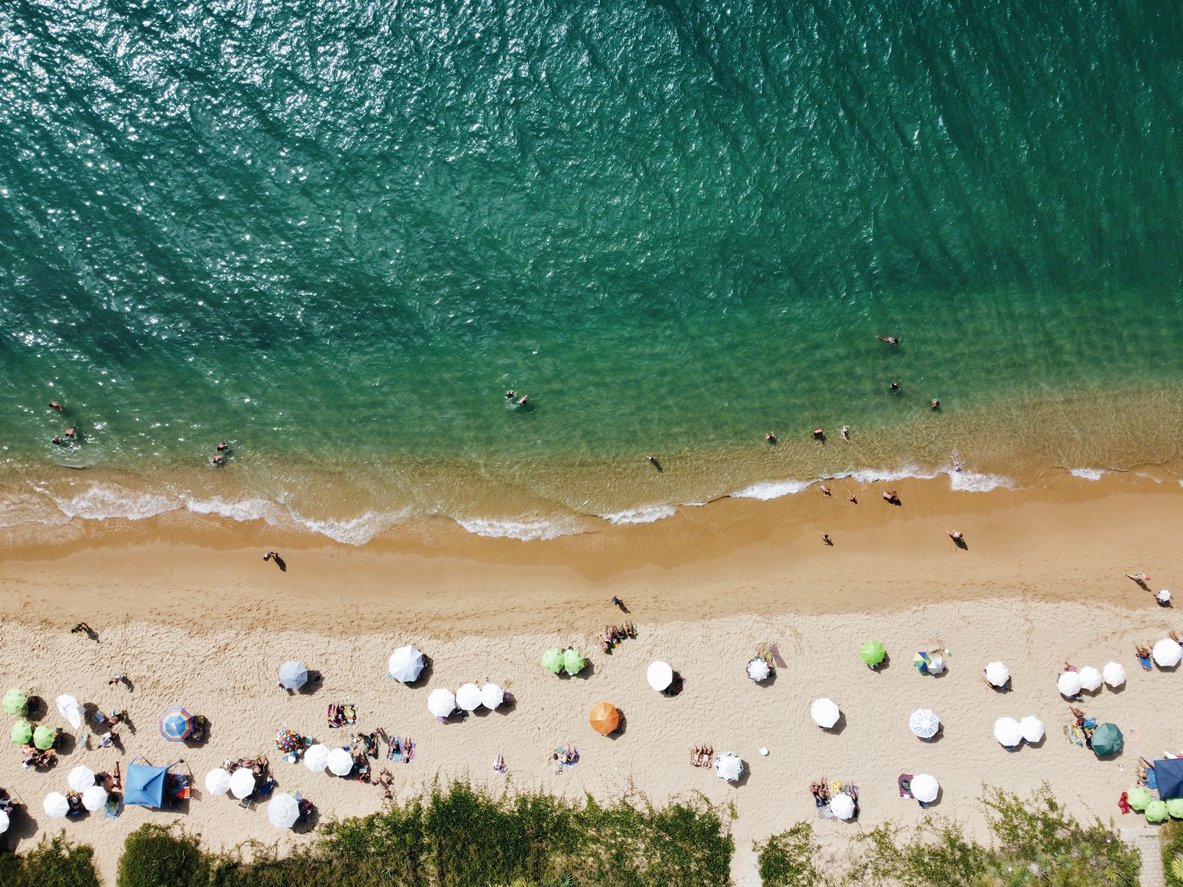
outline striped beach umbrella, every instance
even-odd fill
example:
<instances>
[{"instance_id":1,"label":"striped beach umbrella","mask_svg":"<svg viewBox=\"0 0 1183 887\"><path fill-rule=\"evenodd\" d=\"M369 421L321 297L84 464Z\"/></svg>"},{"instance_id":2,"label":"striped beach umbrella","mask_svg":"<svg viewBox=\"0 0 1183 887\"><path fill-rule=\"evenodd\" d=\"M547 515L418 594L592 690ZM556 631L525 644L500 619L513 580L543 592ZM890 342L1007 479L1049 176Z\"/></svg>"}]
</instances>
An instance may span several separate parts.
<instances>
[{"instance_id":1,"label":"striped beach umbrella","mask_svg":"<svg viewBox=\"0 0 1183 887\"><path fill-rule=\"evenodd\" d=\"M189 738L193 731L193 718L183 707L172 707L166 711L159 721L159 733L167 740L173 742L180 742Z\"/></svg>"}]
</instances>

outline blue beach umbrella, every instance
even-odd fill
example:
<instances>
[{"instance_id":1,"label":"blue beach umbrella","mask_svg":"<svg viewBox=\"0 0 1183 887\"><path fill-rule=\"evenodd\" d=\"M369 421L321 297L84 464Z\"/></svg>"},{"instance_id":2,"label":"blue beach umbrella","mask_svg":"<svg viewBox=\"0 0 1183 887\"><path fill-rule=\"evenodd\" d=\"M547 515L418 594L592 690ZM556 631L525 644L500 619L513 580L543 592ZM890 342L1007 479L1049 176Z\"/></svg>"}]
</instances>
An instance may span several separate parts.
<instances>
[{"instance_id":1,"label":"blue beach umbrella","mask_svg":"<svg viewBox=\"0 0 1183 887\"><path fill-rule=\"evenodd\" d=\"M189 738L193 731L193 717L184 709L180 707L174 707L167 710L160 720L159 727L160 733L167 741L180 742Z\"/></svg>"},{"instance_id":2,"label":"blue beach umbrella","mask_svg":"<svg viewBox=\"0 0 1183 887\"><path fill-rule=\"evenodd\" d=\"M304 665L298 661L288 660L280 667L279 676L280 682L287 690L298 690L304 686L308 679L308 672Z\"/></svg>"}]
</instances>

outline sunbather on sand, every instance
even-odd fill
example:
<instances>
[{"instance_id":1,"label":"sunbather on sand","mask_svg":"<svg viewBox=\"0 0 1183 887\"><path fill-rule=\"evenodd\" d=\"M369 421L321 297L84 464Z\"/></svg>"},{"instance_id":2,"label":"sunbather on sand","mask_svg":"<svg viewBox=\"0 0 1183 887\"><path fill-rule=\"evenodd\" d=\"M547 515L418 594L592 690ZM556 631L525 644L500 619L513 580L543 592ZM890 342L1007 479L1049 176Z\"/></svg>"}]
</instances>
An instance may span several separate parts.
<instances>
[{"instance_id":1,"label":"sunbather on sand","mask_svg":"<svg viewBox=\"0 0 1183 887\"><path fill-rule=\"evenodd\" d=\"M1151 655L1151 649L1145 646L1136 646L1135 648L1137 657L1145 670L1152 670Z\"/></svg>"}]
</instances>

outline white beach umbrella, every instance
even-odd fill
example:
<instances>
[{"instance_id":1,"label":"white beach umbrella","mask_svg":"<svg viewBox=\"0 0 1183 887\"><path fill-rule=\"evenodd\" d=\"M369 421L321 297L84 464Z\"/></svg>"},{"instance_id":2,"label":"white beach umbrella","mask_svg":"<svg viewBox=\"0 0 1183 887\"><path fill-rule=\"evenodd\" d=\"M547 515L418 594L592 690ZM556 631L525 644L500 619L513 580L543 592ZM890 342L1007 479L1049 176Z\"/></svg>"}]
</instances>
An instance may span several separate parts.
<instances>
[{"instance_id":1,"label":"white beach umbrella","mask_svg":"<svg viewBox=\"0 0 1183 887\"><path fill-rule=\"evenodd\" d=\"M1023 739L1030 743L1036 743L1040 741L1045 734L1045 729L1043 724L1040 719L1032 715L1023 718L1019 723L1021 733Z\"/></svg>"},{"instance_id":2,"label":"white beach umbrella","mask_svg":"<svg viewBox=\"0 0 1183 887\"><path fill-rule=\"evenodd\" d=\"M91 812L96 812L104 808L108 801L108 793L101 785L92 785L82 792L82 803L84 808Z\"/></svg>"},{"instance_id":3,"label":"white beach umbrella","mask_svg":"<svg viewBox=\"0 0 1183 887\"><path fill-rule=\"evenodd\" d=\"M451 692L443 688L438 688L432 691L428 698L427 703L430 712L437 718L445 718L452 714L456 707L456 698Z\"/></svg>"},{"instance_id":4,"label":"white beach umbrella","mask_svg":"<svg viewBox=\"0 0 1183 887\"><path fill-rule=\"evenodd\" d=\"M935 778L928 774L918 774L910 781L910 791L915 799L924 803L930 803L936 800L939 793L939 784Z\"/></svg>"},{"instance_id":5,"label":"white beach umbrella","mask_svg":"<svg viewBox=\"0 0 1183 887\"><path fill-rule=\"evenodd\" d=\"M1082 688L1081 680L1078 672L1067 671L1060 674L1057 681L1057 686L1060 693L1066 697L1073 697L1079 694Z\"/></svg>"},{"instance_id":6,"label":"white beach umbrella","mask_svg":"<svg viewBox=\"0 0 1183 887\"><path fill-rule=\"evenodd\" d=\"M1123 666L1119 663L1115 661L1111 661L1105 665L1102 671L1104 681L1112 688L1116 688L1124 684L1126 680L1126 672Z\"/></svg>"},{"instance_id":7,"label":"white beach umbrella","mask_svg":"<svg viewBox=\"0 0 1183 887\"><path fill-rule=\"evenodd\" d=\"M940 674L945 671L946 667L942 656L934 655L931 658L927 668L929 674L935 675Z\"/></svg>"},{"instance_id":8,"label":"white beach umbrella","mask_svg":"<svg viewBox=\"0 0 1183 887\"><path fill-rule=\"evenodd\" d=\"M294 796L285 792L274 795L268 804L267 809L269 822L278 829L290 829L297 822L299 815L299 807L298 802Z\"/></svg>"},{"instance_id":9,"label":"white beach umbrella","mask_svg":"<svg viewBox=\"0 0 1183 887\"><path fill-rule=\"evenodd\" d=\"M1009 670L1005 664L1000 661L996 661L988 664L985 669L986 680L993 686L1001 688L1006 684L1010 677Z\"/></svg>"},{"instance_id":10,"label":"white beach umbrella","mask_svg":"<svg viewBox=\"0 0 1183 887\"><path fill-rule=\"evenodd\" d=\"M755 657L747 663L747 674L753 681L760 682L767 680L771 673L771 670L768 664L763 658Z\"/></svg>"},{"instance_id":11,"label":"white beach umbrella","mask_svg":"<svg viewBox=\"0 0 1183 887\"><path fill-rule=\"evenodd\" d=\"M94 771L84 765L80 765L75 767L69 772L67 780L70 787L73 791L82 792L95 784L95 775Z\"/></svg>"},{"instance_id":12,"label":"white beach umbrella","mask_svg":"<svg viewBox=\"0 0 1183 887\"><path fill-rule=\"evenodd\" d=\"M298 690L306 684L309 676L306 668L300 661L290 660L283 663L280 668L279 679L284 688L291 690Z\"/></svg>"},{"instance_id":13,"label":"white beach umbrella","mask_svg":"<svg viewBox=\"0 0 1183 887\"><path fill-rule=\"evenodd\" d=\"M936 735L940 728L939 717L930 709L918 709L911 714L909 721L909 726L914 734L922 739L929 739Z\"/></svg>"},{"instance_id":14,"label":"white beach umbrella","mask_svg":"<svg viewBox=\"0 0 1183 887\"><path fill-rule=\"evenodd\" d=\"M353 768L353 760L347 749L338 747L331 750L328 755L327 760L327 766L329 771L337 776L343 777L349 775Z\"/></svg>"},{"instance_id":15,"label":"white beach umbrella","mask_svg":"<svg viewBox=\"0 0 1183 887\"><path fill-rule=\"evenodd\" d=\"M673 672L672 668L668 663L661 661L654 661L648 666L647 673L647 680L650 686L656 691L665 691L672 684L673 678Z\"/></svg>"},{"instance_id":16,"label":"white beach umbrella","mask_svg":"<svg viewBox=\"0 0 1183 887\"><path fill-rule=\"evenodd\" d=\"M1020 744L1024 738L1021 726L1018 721L1010 717L1004 717L996 720L994 727L994 735L997 741L1005 747L1012 748Z\"/></svg>"},{"instance_id":17,"label":"white beach umbrella","mask_svg":"<svg viewBox=\"0 0 1183 887\"><path fill-rule=\"evenodd\" d=\"M234 770L231 776L229 791L234 797L241 800L249 796L254 792L256 784L255 774L250 768L245 767Z\"/></svg>"},{"instance_id":18,"label":"white beach umbrella","mask_svg":"<svg viewBox=\"0 0 1183 887\"><path fill-rule=\"evenodd\" d=\"M1083 666L1078 673L1080 678L1082 689L1091 692L1098 690L1101 687L1103 680L1101 672L1095 668L1090 666Z\"/></svg>"},{"instance_id":19,"label":"white beach umbrella","mask_svg":"<svg viewBox=\"0 0 1183 887\"><path fill-rule=\"evenodd\" d=\"M855 804L852 798L848 795L844 793L839 793L834 795L830 803L831 810L839 819L846 820L851 819L855 811Z\"/></svg>"},{"instance_id":20,"label":"white beach umbrella","mask_svg":"<svg viewBox=\"0 0 1183 887\"><path fill-rule=\"evenodd\" d=\"M495 710L503 704L505 695L503 689L497 685L492 683L486 683L481 689L481 700L483 705L490 710Z\"/></svg>"},{"instance_id":21,"label":"white beach umbrella","mask_svg":"<svg viewBox=\"0 0 1183 887\"><path fill-rule=\"evenodd\" d=\"M219 767L208 772L205 778L205 786L207 791L214 795L224 795L230 790L232 779L232 775L228 770Z\"/></svg>"},{"instance_id":22,"label":"white beach umbrella","mask_svg":"<svg viewBox=\"0 0 1183 887\"><path fill-rule=\"evenodd\" d=\"M1183 656L1183 647L1170 638L1163 638L1154 645L1152 652L1154 662L1161 667L1168 668L1177 666Z\"/></svg>"},{"instance_id":23,"label":"white beach umbrella","mask_svg":"<svg viewBox=\"0 0 1183 887\"><path fill-rule=\"evenodd\" d=\"M455 698L456 703L461 709L470 712L482 706L482 698L480 688L473 683L467 683L458 688Z\"/></svg>"},{"instance_id":24,"label":"white beach umbrella","mask_svg":"<svg viewBox=\"0 0 1183 887\"><path fill-rule=\"evenodd\" d=\"M404 683L409 683L417 680L425 664L423 654L413 646L408 645L398 648L393 652L388 661L388 672L390 677Z\"/></svg>"},{"instance_id":25,"label":"white beach umbrella","mask_svg":"<svg viewBox=\"0 0 1183 887\"><path fill-rule=\"evenodd\" d=\"M819 727L826 729L834 727L840 717L840 709L830 698L819 698L811 705L811 717Z\"/></svg>"},{"instance_id":26,"label":"white beach umbrella","mask_svg":"<svg viewBox=\"0 0 1183 887\"><path fill-rule=\"evenodd\" d=\"M59 695L56 700L57 708L64 719L75 729L80 729L82 722L82 713L81 708L75 697L68 695Z\"/></svg>"},{"instance_id":27,"label":"white beach umbrella","mask_svg":"<svg viewBox=\"0 0 1183 887\"><path fill-rule=\"evenodd\" d=\"M0 834L6 832L9 826L10 822L8 814L2 810L0 810Z\"/></svg>"},{"instance_id":28,"label":"white beach umbrella","mask_svg":"<svg viewBox=\"0 0 1183 887\"><path fill-rule=\"evenodd\" d=\"M308 748L303 757L303 763L310 770L314 772L321 772L327 767L330 749L323 744L318 743Z\"/></svg>"},{"instance_id":29,"label":"white beach umbrella","mask_svg":"<svg viewBox=\"0 0 1183 887\"><path fill-rule=\"evenodd\" d=\"M69 811L69 802L67 798L59 792L51 792L45 797L43 805L45 813L51 818L60 818L66 815Z\"/></svg>"},{"instance_id":30,"label":"white beach umbrella","mask_svg":"<svg viewBox=\"0 0 1183 887\"><path fill-rule=\"evenodd\" d=\"M714 765L717 775L722 779L729 782L735 782L740 778L744 770L744 765L741 758L733 752L727 752L717 758Z\"/></svg>"}]
</instances>

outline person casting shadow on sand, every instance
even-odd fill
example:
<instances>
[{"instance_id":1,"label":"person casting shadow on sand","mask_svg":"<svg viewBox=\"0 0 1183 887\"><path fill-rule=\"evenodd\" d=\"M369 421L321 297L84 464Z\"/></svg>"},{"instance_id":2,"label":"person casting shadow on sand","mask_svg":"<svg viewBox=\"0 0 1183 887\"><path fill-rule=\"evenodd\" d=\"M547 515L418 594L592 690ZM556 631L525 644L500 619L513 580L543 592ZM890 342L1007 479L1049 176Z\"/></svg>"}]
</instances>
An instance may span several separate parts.
<instances>
[{"instance_id":1,"label":"person casting shadow on sand","mask_svg":"<svg viewBox=\"0 0 1183 887\"><path fill-rule=\"evenodd\" d=\"M963 550L967 550L968 547L963 535L960 531L946 531L957 547Z\"/></svg>"},{"instance_id":2,"label":"person casting shadow on sand","mask_svg":"<svg viewBox=\"0 0 1183 887\"><path fill-rule=\"evenodd\" d=\"M286 564L277 551L268 551L263 557L263 561L273 560L282 572L286 572Z\"/></svg>"}]
</instances>

